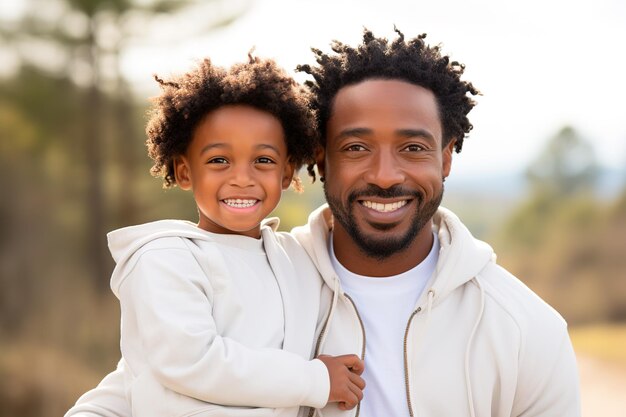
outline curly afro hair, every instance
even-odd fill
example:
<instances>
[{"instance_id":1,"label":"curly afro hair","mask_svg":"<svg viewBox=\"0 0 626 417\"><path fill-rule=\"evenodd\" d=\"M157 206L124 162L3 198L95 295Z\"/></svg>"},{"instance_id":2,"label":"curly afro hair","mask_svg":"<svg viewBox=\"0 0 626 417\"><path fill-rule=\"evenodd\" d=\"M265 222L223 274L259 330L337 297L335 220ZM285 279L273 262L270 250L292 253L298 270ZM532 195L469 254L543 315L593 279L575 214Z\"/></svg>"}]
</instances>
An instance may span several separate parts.
<instances>
[{"instance_id":1,"label":"curly afro hair","mask_svg":"<svg viewBox=\"0 0 626 417\"><path fill-rule=\"evenodd\" d=\"M375 37L369 29L364 29L363 42L355 48L336 41L332 42L331 47L335 54L331 55L324 53L318 49L312 48L316 58L317 66L299 65L296 70L310 75L315 79L304 82L313 94L312 106L316 113L320 145L325 146L326 125L330 117L334 98L341 88L358 83L367 79L396 79L415 84L433 91L438 103L443 132L443 147L455 138L455 151L460 152L466 135L473 127L466 116L476 103L470 96L481 94L472 84L460 79L464 71L464 65L450 60L448 56L442 56L439 46L429 46L424 41L425 33L406 42L402 32L394 28L398 36L391 44L387 39ZM309 166L310 173L313 166Z\"/></svg>"},{"instance_id":2,"label":"curly afro hair","mask_svg":"<svg viewBox=\"0 0 626 417\"><path fill-rule=\"evenodd\" d=\"M248 62L236 64L227 69L213 65L209 59L205 59L192 71L167 81L155 76L155 80L161 85L162 93L154 99L154 103L146 129L148 152L154 163L151 169L152 175L163 178L165 187L173 187L176 183L174 172L174 158L185 153L191 141L196 127L206 114L225 105L247 105L272 114L281 122L285 135L289 159L297 170L305 164L312 164L319 141L313 113L310 108L309 92L298 84L272 60L249 56ZM299 182L296 177L294 184L298 189Z\"/></svg>"}]
</instances>

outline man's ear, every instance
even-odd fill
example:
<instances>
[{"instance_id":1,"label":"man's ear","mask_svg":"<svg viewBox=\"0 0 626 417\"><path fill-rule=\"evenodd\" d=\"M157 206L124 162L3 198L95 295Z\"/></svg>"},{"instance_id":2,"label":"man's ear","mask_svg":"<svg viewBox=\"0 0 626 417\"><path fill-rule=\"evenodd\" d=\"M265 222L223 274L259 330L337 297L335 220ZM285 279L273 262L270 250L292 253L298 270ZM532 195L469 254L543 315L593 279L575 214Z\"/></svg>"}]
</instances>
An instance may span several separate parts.
<instances>
[{"instance_id":1,"label":"man's ear","mask_svg":"<svg viewBox=\"0 0 626 417\"><path fill-rule=\"evenodd\" d=\"M444 179L450 174L452 161L452 156L456 140L454 137L443 149L442 162L442 175Z\"/></svg>"},{"instance_id":2,"label":"man's ear","mask_svg":"<svg viewBox=\"0 0 626 417\"><path fill-rule=\"evenodd\" d=\"M315 159L316 161L317 170L321 178L320 179L323 183L323 177L325 177L325 150L324 148L320 146L316 151Z\"/></svg>"},{"instance_id":3,"label":"man's ear","mask_svg":"<svg viewBox=\"0 0 626 417\"><path fill-rule=\"evenodd\" d=\"M178 156L173 159L174 172L176 183L181 189L186 190L191 190L192 186L190 167L187 159L183 156Z\"/></svg>"},{"instance_id":4,"label":"man's ear","mask_svg":"<svg viewBox=\"0 0 626 417\"><path fill-rule=\"evenodd\" d=\"M282 189L284 190L288 189L292 182L294 178L295 168L294 164L290 162L288 162L283 173L282 185Z\"/></svg>"}]
</instances>

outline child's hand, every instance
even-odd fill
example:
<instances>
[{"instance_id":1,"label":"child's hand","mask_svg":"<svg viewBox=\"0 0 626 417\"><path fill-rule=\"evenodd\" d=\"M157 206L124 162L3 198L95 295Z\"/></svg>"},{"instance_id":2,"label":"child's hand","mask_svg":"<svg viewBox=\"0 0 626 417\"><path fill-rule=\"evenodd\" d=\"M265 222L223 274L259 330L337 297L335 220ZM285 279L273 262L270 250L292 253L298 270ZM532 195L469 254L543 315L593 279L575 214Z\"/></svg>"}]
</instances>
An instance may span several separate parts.
<instances>
[{"instance_id":1,"label":"child's hand","mask_svg":"<svg viewBox=\"0 0 626 417\"><path fill-rule=\"evenodd\" d=\"M362 391L365 386L365 382L360 376L364 369L364 362L356 355L351 354L338 356L321 355L316 358L320 360L325 364L328 370L330 379L330 392L328 402L338 402L338 408L342 410L349 410L355 407L363 397Z\"/></svg>"}]
</instances>

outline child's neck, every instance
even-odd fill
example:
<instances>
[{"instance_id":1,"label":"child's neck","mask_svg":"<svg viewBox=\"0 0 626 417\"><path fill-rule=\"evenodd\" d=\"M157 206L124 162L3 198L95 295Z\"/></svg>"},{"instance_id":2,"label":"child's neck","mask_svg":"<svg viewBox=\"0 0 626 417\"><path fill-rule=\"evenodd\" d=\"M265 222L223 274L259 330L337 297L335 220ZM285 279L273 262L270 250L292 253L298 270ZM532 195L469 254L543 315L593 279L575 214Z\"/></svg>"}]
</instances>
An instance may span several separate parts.
<instances>
[{"instance_id":1,"label":"child's neck","mask_svg":"<svg viewBox=\"0 0 626 417\"><path fill-rule=\"evenodd\" d=\"M212 233L228 235L237 235L249 237L256 239L261 239L261 228L259 223L251 229L242 231L229 229L221 225L216 223L205 217L201 217L197 225L199 228Z\"/></svg>"}]
</instances>

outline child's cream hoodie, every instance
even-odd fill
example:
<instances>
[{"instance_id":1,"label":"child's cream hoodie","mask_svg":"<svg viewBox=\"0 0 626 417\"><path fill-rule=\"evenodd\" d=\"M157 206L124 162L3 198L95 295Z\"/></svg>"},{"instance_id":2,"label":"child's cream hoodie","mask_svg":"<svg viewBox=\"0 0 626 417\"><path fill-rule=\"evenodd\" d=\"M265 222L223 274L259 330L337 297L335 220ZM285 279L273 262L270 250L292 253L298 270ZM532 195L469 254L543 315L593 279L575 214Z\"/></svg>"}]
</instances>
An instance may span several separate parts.
<instances>
[{"instance_id":1,"label":"child's cream hoodie","mask_svg":"<svg viewBox=\"0 0 626 417\"><path fill-rule=\"evenodd\" d=\"M329 393L329 377L325 366L320 360L310 360L318 316L322 282L317 271L305 252L290 235L278 235L272 228L277 222L262 226L262 241L239 235L215 235L184 221L165 220L117 230L109 234L109 247L117 265L111 278L111 287L121 304L121 347L124 364L125 393L131 407L133 417L212 416L254 416L297 415L298 405L325 406Z\"/></svg>"}]
</instances>

